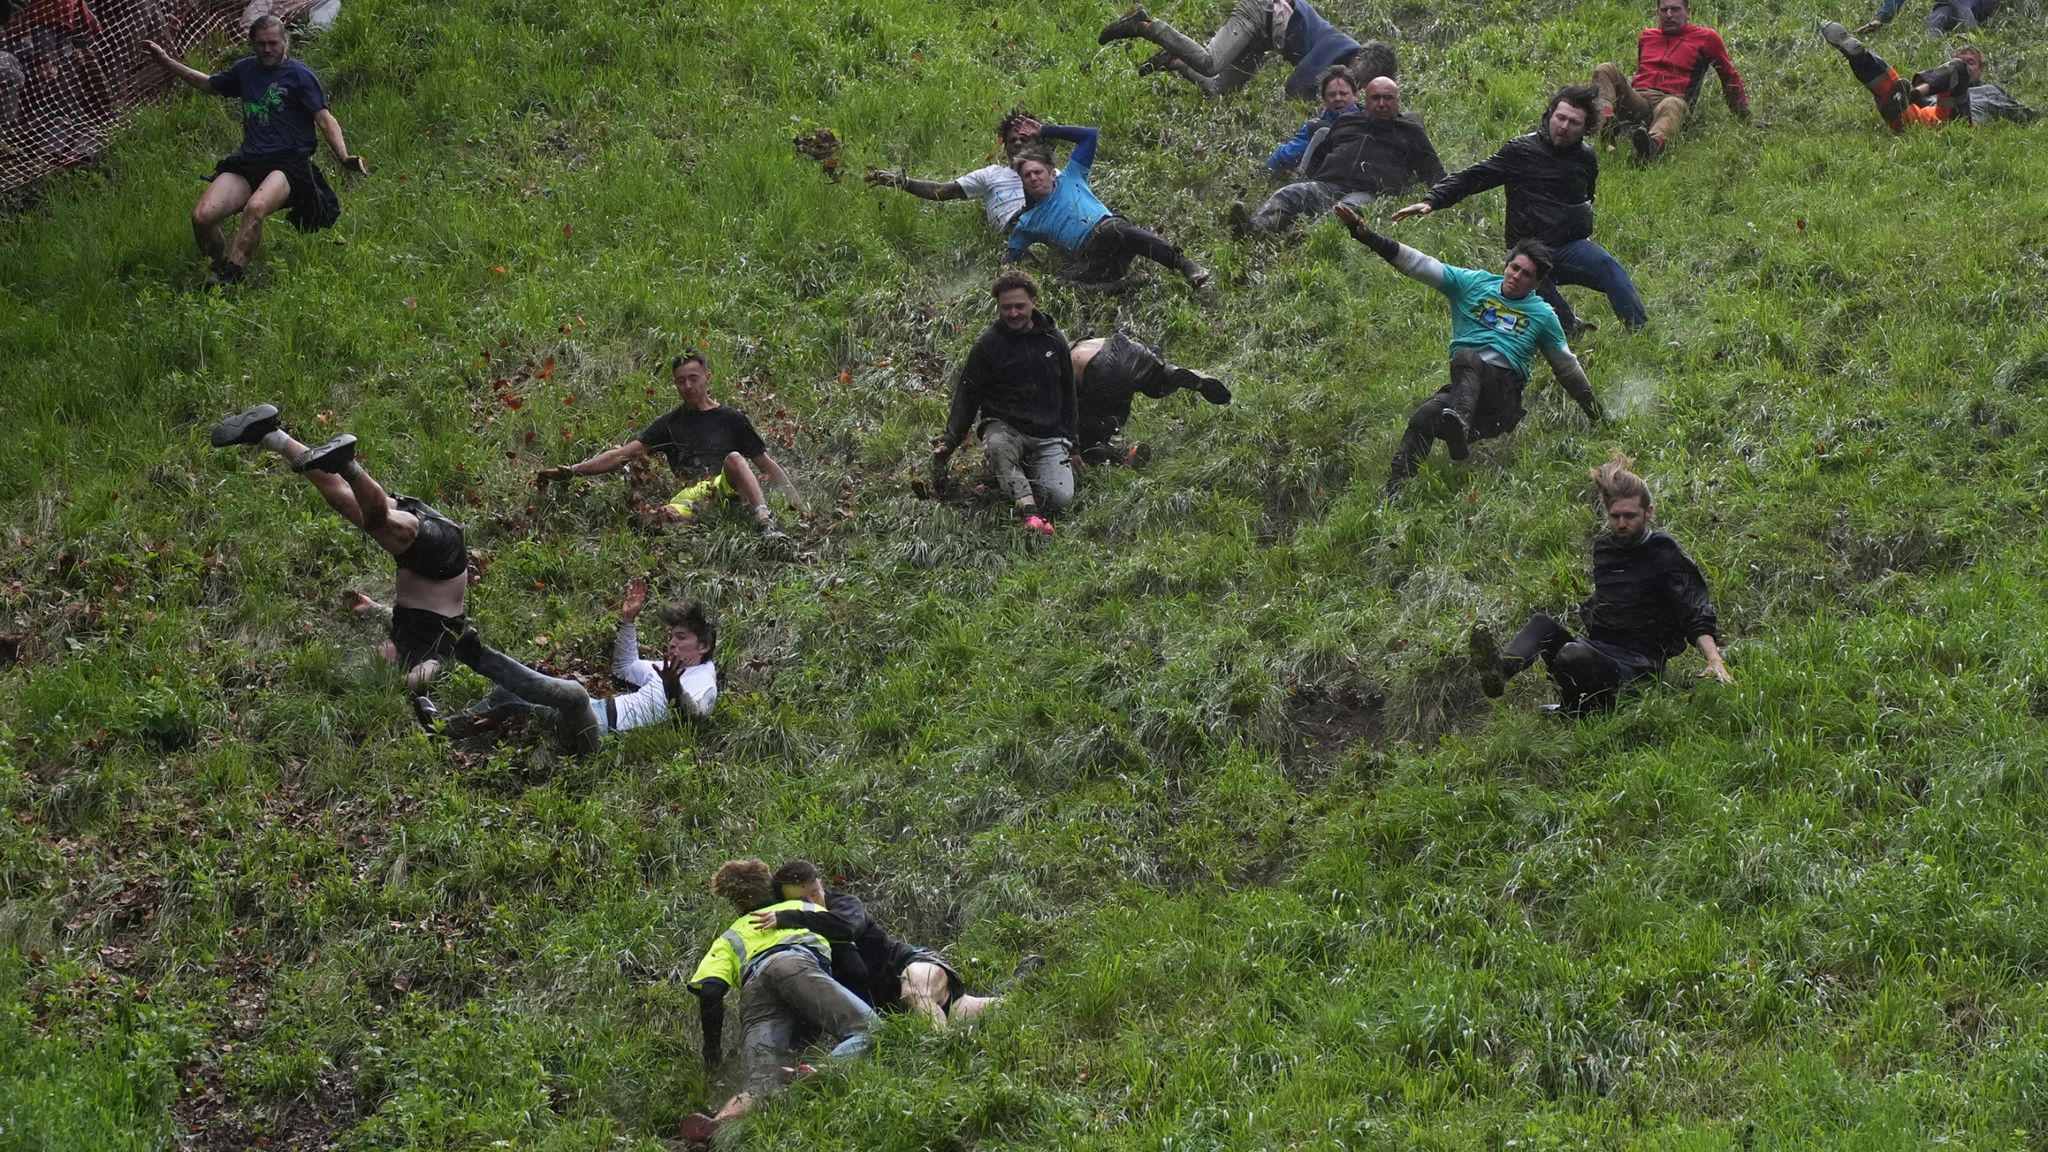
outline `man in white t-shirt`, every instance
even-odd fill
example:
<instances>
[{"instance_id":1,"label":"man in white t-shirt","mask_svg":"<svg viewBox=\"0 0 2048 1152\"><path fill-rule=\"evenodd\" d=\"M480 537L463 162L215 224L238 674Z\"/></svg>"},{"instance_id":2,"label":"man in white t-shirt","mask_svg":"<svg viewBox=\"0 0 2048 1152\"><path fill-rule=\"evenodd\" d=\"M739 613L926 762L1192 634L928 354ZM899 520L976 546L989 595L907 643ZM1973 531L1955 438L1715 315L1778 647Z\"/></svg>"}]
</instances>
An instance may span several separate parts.
<instances>
[{"instance_id":1,"label":"man in white t-shirt","mask_svg":"<svg viewBox=\"0 0 2048 1152\"><path fill-rule=\"evenodd\" d=\"M717 699L717 671L711 659L717 640L717 627L698 603L663 606L659 616L670 629L661 664L640 657L636 621L647 600L647 581L638 576L629 583L620 610L620 626L613 647L611 673L634 691L596 699L576 680L548 676L482 644L472 628L455 643L456 656L496 685L491 694L449 720L444 730L453 738L489 728L499 717L522 713L554 725L557 742L568 752L594 751L605 735L655 724L673 717L708 717Z\"/></svg>"},{"instance_id":2,"label":"man in white t-shirt","mask_svg":"<svg viewBox=\"0 0 2048 1152\"><path fill-rule=\"evenodd\" d=\"M864 180L873 186L897 188L930 201L981 200L991 229L999 236L1005 236L1025 206L1025 196L1020 177L1006 163L983 167L946 182L910 178L898 170L869 169ZM1005 115L995 130L1008 158L1014 161L1023 151L1041 145L1042 122L1026 109L1018 108Z\"/></svg>"}]
</instances>

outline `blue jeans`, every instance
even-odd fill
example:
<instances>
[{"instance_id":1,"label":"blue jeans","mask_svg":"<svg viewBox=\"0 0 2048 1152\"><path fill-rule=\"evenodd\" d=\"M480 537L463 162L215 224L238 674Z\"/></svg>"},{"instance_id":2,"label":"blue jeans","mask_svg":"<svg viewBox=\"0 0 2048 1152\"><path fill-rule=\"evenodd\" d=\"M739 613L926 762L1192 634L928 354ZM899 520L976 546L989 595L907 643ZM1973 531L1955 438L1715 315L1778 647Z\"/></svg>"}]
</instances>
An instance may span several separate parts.
<instances>
[{"instance_id":1,"label":"blue jeans","mask_svg":"<svg viewBox=\"0 0 2048 1152\"><path fill-rule=\"evenodd\" d=\"M1553 247L1555 263L1552 275L1537 287L1538 295L1555 310L1568 331L1578 326L1576 317L1559 292L1558 285L1563 284L1591 288L1605 294L1614 313L1628 328L1635 329L1647 323L1649 317L1629 274L1606 249L1588 238Z\"/></svg>"}]
</instances>

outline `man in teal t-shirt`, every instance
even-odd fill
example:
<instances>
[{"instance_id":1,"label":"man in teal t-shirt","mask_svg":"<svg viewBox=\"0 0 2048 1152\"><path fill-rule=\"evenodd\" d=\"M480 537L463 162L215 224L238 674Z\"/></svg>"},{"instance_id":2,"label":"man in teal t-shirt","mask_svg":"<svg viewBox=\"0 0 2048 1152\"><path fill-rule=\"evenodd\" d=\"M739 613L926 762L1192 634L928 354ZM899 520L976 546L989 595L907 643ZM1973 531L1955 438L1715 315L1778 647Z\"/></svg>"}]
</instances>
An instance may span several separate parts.
<instances>
[{"instance_id":1,"label":"man in teal t-shirt","mask_svg":"<svg viewBox=\"0 0 2048 1152\"><path fill-rule=\"evenodd\" d=\"M1352 207L1341 204L1333 210L1355 237L1402 273L1442 292L1450 303L1452 315L1450 382L1416 409L1395 452L1386 491L1390 498L1417 469L1436 439L1442 439L1452 460L1466 459L1470 442L1512 432L1525 414L1520 400L1536 355L1540 352L1561 384L1596 424L1602 417L1601 408L1552 308L1533 292L1551 269L1550 249L1538 241L1525 241L1513 247L1502 275L1451 266L1372 231Z\"/></svg>"}]
</instances>

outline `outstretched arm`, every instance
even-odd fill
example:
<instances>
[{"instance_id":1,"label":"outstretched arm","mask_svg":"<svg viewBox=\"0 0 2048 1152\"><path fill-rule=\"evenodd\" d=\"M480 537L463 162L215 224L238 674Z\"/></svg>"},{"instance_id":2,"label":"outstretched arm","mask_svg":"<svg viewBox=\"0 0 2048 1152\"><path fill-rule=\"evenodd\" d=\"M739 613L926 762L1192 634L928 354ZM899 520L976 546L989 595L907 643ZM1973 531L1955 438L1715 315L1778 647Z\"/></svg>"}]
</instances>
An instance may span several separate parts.
<instances>
[{"instance_id":1,"label":"outstretched arm","mask_svg":"<svg viewBox=\"0 0 2048 1152\"><path fill-rule=\"evenodd\" d=\"M576 475L602 475L615 471L646 452L644 444L638 438L568 466L559 466L541 469L536 478L543 483L554 480L565 480Z\"/></svg>"},{"instance_id":2,"label":"outstretched arm","mask_svg":"<svg viewBox=\"0 0 2048 1152\"><path fill-rule=\"evenodd\" d=\"M347 148L342 129L330 109L322 108L315 116L315 122L336 159L344 169L365 175L368 167L362 157L351 155Z\"/></svg>"},{"instance_id":3,"label":"outstretched arm","mask_svg":"<svg viewBox=\"0 0 2048 1152\"><path fill-rule=\"evenodd\" d=\"M1578 404L1589 420L1597 423L1604 418L1604 412L1578 359L1566 346L1543 349L1543 354L1559 383Z\"/></svg>"},{"instance_id":4,"label":"outstretched arm","mask_svg":"<svg viewBox=\"0 0 2048 1152\"><path fill-rule=\"evenodd\" d=\"M159 64L176 77L194 89L210 93L214 91L208 74L192 68L171 55L155 41L144 40L143 47L153 55Z\"/></svg>"},{"instance_id":5,"label":"outstretched arm","mask_svg":"<svg viewBox=\"0 0 2048 1152\"><path fill-rule=\"evenodd\" d=\"M1075 145L1064 167L1070 170L1078 166L1084 176L1093 163L1099 134L1097 129L1090 127L1047 124L1042 126L1040 134L1045 139L1069 141Z\"/></svg>"},{"instance_id":6,"label":"outstretched arm","mask_svg":"<svg viewBox=\"0 0 2048 1152\"><path fill-rule=\"evenodd\" d=\"M1695 638L1695 643L1705 660L1706 666L1699 675L1702 678L1713 678L1724 684L1733 684L1733 678L1726 668L1715 637L1710 634L1703 634Z\"/></svg>"},{"instance_id":7,"label":"outstretched arm","mask_svg":"<svg viewBox=\"0 0 2048 1152\"><path fill-rule=\"evenodd\" d=\"M1444 265L1436 259L1374 232L1351 205L1340 203L1333 212L1343 222L1354 238L1371 249L1398 271L1430 287L1441 290L1444 280Z\"/></svg>"},{"instance_id":8,"label":"outstretched arm","mask_svg":"<svg viewBox=\"0 0 2048 1152\"><path fill-rule=\"evenodd\" d=\"M966 193L957 180L943 182L910 178L900 171L893 170L869 169L863 179L872 186L895 188L920 198L932 201L946 201L967 199Z\"/></svg>"}]
</instances>

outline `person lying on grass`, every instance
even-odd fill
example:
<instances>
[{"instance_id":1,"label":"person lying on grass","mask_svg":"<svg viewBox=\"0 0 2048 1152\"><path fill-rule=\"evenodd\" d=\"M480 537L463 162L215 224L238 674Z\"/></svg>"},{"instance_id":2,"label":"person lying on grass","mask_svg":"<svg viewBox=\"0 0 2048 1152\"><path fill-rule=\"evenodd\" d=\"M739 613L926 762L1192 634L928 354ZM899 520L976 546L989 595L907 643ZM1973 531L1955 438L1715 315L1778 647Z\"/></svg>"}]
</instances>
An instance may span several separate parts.
<instances>
[{"instance_id":1,"label":"person lying on grass","mask_svg":"<svg viewBox=\"0 0 2048 1152\"><path fill-rule=\"evenodd\" d=\"M864 178L869 185L899 189L922 199L939 202L969 199L982 201L988 224L997 235L1005 237L1026 205L1022 181L1008 163L1033 148L1041 146L1043 123L1027 109L1018 108L1003 116L995 130L1007 158L1005 163L985 166L946 182L910 178L899 170L869 169Z\"/></svg>"},{"instance_id":2,"label":"person lying on grass","mask_svg":"<svg viewBox=\"0 0 2048 1152\"><path fill-rule=\"evenodd\" d=\"M665 454L673 474L683 486L664 507L665 518L687 524L726 501L737 500L752 510L758 527L769 544L790 548L790 538L778 528L755 469L786 496L801 516L810 513L789 475L767 451L766 445L744 412L710 398L708 363L701 351L677 356L671 363L672 382L683 402L648 425L631 440L573 464L540 469L537 483L608 474L653 451Z\"/></svg>"},{"instance_id":3,"label":"person lying on grass","mask_svg":"<svg viewBox=\"0 0 2048 1152\"><path fill-rule=\"evenodd\" d=\"M1441 292L1449 300L1452 316L1450 382L1417 407L1393 456L1385 493L1391 498L1416 472L1436 440L1442 439L1452 460L1467 459L1471 442L1511 433L1523 418L1522 396L1535 355L1541 352L1559 383L1596 424L1603 413L1580 364L1568 346L1555 313L1532 290L1551 269L1550 251L1540 242L1524 241L1513 248L1501 275L1451 266L1374 232L1351 206L1339 203L1334 212L1356 238L1405 275Z\"/></svg>"},{"instance_id":4,"label":"person lying on grass","mask_svg":"<svg viewBox=\"0 0 2048 1152\"><path fill-rule=\"evenodd\" d=\"M1139 4L1100 31L1098 42L1105 45L1121 40L1144 39L1161 49L1138 67L1140 76L1167 69L1196 85L1211 98L1242 88L1254 75L1269 52L1276 52L1293 67L1283 87L1288 96L1307 101L1316 98L1317 77L1332 64L1345 64L1365 77L1396 75L1396 60L1392 48L1375 40L1362 44L1324 20L1306 0L1236 0L1228 17L1204 46L1163 20L1155 19Z\"/></svg>"},{"instance_id":5,"label":"person lying on grass","mask_svg":"<svg viewBox=\"0 0 2048 1152\"><path fill-rule=\"evenodd\" d=\"M1099 134L1093 127L1045 126L1040 133L1044 139L1066 139L1076 144L1064 169L1054 169L1050 154L1042 150L1026 151L1011 163L1023 186L1027 206L1013 225L1003 257L1005 264L1020 261L1035 243L1043 243L1068 262L1060 278L1074 284L1113 285L1129 283L1131 261L1140 256L1177 270L1192 287L1202 287L1212 274L1164 238L1110 211L1095 195L1089 184Z\"/></svg>"},{"instance_id":6,"label":"person lying on grass","mask_svg":"<svg viewBox=\"0 0 2048 1152\"><path fill-rule=\"evenodd\" d=\"M1935 128L1960 118L1973 126L1998 117L2026 124L2038 117L2039 112L2016 101L2004 88L1983 81L1988 62L1980 49L1966 43L1953 49L1948 63L1914 75L1909 82L1837 22L1825 21L1820 24L1821 37L1845 57L1855 77L1871 92L1883 121L1895 133L1901 133L1909 123Z\"/></svg>"},{"instance_id":7,"label":"person lying on grass","mask_svg":"<svg viewBox=\"0 0 2048 1152\"><path fill-rule=\"evenodd\" d=\"M1498 186L1505 186L1505 241L1510 248L1526 240L1540 241L1552 250L1555 267L1535 291L1555 311L1568 336L1576 336L1583 327L1558 288L1559 284L1589 287L1604 294L1617 318L1632 331L1649 322L1646 308L1628 272L1608 250L1592 239L1599 157L1583 138L1598 123L1598 92L1590 83L1563 86L1554 93L1537 130L1508 140L1489 158L1436 181L1422 199L1391 214L1394 222L1452 206L1471 196Z\"/></svg>"},{"instance_id":8,"label":"person lying on grass","mask_svg":"<svg viewBox=\"0 0 2048 1152\"><path fill-rule=\"evenodd\" d=\"M968 1020L999 1003L1002 996L968 996L963 976L938 953L891 938L858 897L846 892L826 892L820 872L810 861L798 859L785 862L772 876L781 899L823 906L824 912L790 907L753 912L753 924L758 929L809 928L832 941L832 969L836 979L879 1012L907 1011L929 1020L937 1029L945 1030L950 1023ZM1041 958L1031 954L1021 959L1015 980L1040 964Z\"/></svg>"},{"instance_id":9,"label":"person lying on grass","mask_svg":"<svg viewBox=\"0 0 2048 1152\"><path fill-rule=\"evenodd\" d=\"M705 1068L714 1070L721 1062L726 995L740 989L742 1088L714 1114L694 1113L682 1123L681 1136L690 1142L709 1142L724 1123L745 1113L761 1098L807 1066L795 1064L801 1038L814 1033L828 1038L831 1058L851 1058L867 1052L873 1045L869 1034L879 1022L874 1010L831 975L831 946L826 936L809 928L760 926L761 914L795 911L825 914L826 908L801 898L780 898L767 865L758 859L725 861L714 873L710 889L739 914L707 947L687 987L698 998Z\"/></svg>"},{"instance_id":10,"label":"person lying on grass","mask_svg":"<svg viewBox=\"0 0 2048 1152\"><path fill-rule=\"evenodd\" d=\"M220 420L210 432L212 447L257 446L282 458L316 488L329 507L363 531L396 560L397 573L387 639L380 649L386 662L402 670L418 721L431 730L437 711L424 689L439 673L456 640L468 627L465 611L466 593L473 580L464 529L422 500L387 493L356 459L357 437L345 434L313 449L284 432L277 407L266 402Z\"/></svg>"},{"instance_id":11,"label":"person lying on grass","mask_svg":"<svg viewBox=\"0 0 2048 1152\"><path fill-rule=\"evenodd\" d=\"M991 287L998 317L976 341L954 382L949 416L943 433L933 441L932 463L935 482L943 489L949 457L971 432L977 435L997 486L1014 504L1026 530L1050 536L1055 529L1047 517L1065 510L1074 494L1073 452L1077 436L1078 408L1071 349L1056 324L1036 307L1039 283L1022 269L1001 272Z\"/></svg>"},{"instance_id":12,"label":"person lying on grass","mask_svg":"<svg viewBox=\"0 0 2048 1152\"><path fill-rule=\"evenodd\" d=\"M1277 189L1255 212L1246 217L1242 203L1234 203L1229 211L1233 232L1275 233L1286 230L1299 217L1322 214L1340 202L1362 209L1378 196L1443 179L1444 167L1418 116L1402 113L1399 85L1389 77L1377 77L1366 83L1364 102L1306 138L1297 161L1301 179ZM1349 73L1333 68L1326 78L1334 83L1348 78Z\"/></svg>"},{"instance_id":13,"label":"person lying on grass","mask_svg":"<svg viewBox=\"0 0 2048 1152\"><path fill-rule=\"evenodd\" d=\"M553 728L558 746L572 754L594 750L606 735L684 717L701 718L711 715L718 693L717 669L711 658L717 645L717 628L700 604L667 605L658 614L669 630L662 663L647 661L639 653L637 620L647 601L647 579L637 576L627 584L612 652L611 673L636 690L624 694L594 698L574 679L549 676L482 644L474 630L466 630L451 648L457 657L496 685L491 694L449 719L444 731L452 738L463 738L516 714L530 716Z\"/></svg>"},{"instance_id":14,"label":"person lying on grass","mask_svg":"<svg viewBox=\"0 0 2048 1152\"><path fill-rule=\"evenodd\" d=\"M1071 345L1070 356L1077 398L1077 454L1084 463L1141 467L1150 460L1150 447L1142 442L1119 447L1115 442L1130 418L1133 399L1140 394L1161 400L1182 390L1196 391L1211 404L1227 405L1233 393L1221 380L1195 369L1167 363L1157 350L1118 330L1109 336L1083 339Z\"/></svg>"},{"instance_id":15,"label":"person lying on grass","mask_svg":"<svg viewBox=\"0 0 2048 1152\"><path fill-rule=\"evenodd\" d=\"M289 57L289 38L283 21L267 14L250 25L249 38L254 54L211 76L183 64L152 40L142 44L165 69L194 89L241 101L244 140L238 150L218 163L207 189L192 210L192 227L201 252L211 260L216 283L239 282L259 247L264 219L286 209L295 228L308 233L331 226L340 214L339 201L312 161L318 130L345 171L366 174L366 161L348 151L341 127L331 111L318 78L305 64ZM242 223L231 245L224 238L219 224L239 212Z\"/></svg>"},{"instance_id":16,"label":"person lying on grass","mask_svg":"<svg viewBox=\"0 0 2048 1152\"><path fill-rule=\"evenodd\" d=\"M1504 656L1484 625L1471 632L1469 648L1486 696L1500 697L1506 682L1541 658L1558 689L1561 710L1574 715L1611 706L1623 687L1661 674L1668 659L1695 645L1706 662L1699 677L1733 683L1717 643L1717 618L1706 582L1698 567L1671 536L1653 529L1655 506L1646 482L1630 470L1631 461L1617 450L1607 464L1590 470L1609 528L1592 547L1593 594L1580 609L1585 634L1576 638L1548 614L1538 612L1510 642Z\"/></svg>"},{"instance_id":17,"label":"person lying on grass","mask_svg":"<svg viewBox=\"0 0 2048 1152\"><path fill-rule=\"evenodd\" d=\"M1751 113L1745 88L1716 29L1691 22L1689 0L1656 0L1656 24L1639 32L1637 66L1632 78L1610 61L1596 65L1591 79L1599 93L1599 118L1593 128L1609 137L1624 123L1632 125L1631 142L1638 163L1648 163L1662 156L1697 102L1708 70L1718 74L1725 103L1732 114L1746 121Z\"/></svg>"}]
</instances>

